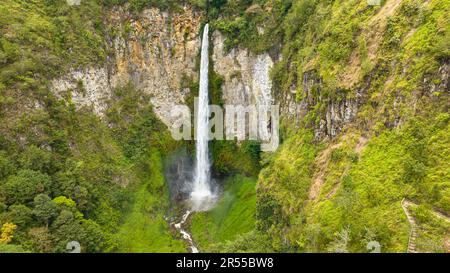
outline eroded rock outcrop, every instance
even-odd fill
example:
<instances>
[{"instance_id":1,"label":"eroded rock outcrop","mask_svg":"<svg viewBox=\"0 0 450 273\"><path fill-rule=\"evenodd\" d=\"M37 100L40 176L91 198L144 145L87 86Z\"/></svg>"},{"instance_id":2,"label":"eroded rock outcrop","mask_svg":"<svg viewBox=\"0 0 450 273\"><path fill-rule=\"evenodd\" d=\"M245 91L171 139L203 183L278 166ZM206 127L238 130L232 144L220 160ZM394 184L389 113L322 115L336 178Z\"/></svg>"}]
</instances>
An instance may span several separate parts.
<instances>
[{"instance_id":1,"label":"eroded rock outcrop","mask_svg":"<svg viewBox=\"0 0 450 273\"><path fill-rule=\"evenodd\" d=\"M271 119L274 117L272 112L270 112L271 117L264 116L264 111L267 115L271 110L271 106L276 104L273 94L272 81L270 77L270 71L274 65L274 61L268 53L256 54L247 49L239 47L234 48L227 52L224 50L225 38L220 32L216 31L212 34L213 46L213 52L212 56L215 72L223 76L224 80L222 87L222 98L225 105L237 106L241 106L258 111L258 139L265 143L264 147L269 150L275 149L279 145L272 142L278 143L278 135L269 133L276 129L272 125L279 126L271 123ZM247 119L246 115L237 115L237 124L247 124L246 133L250 131L249 123ZM225 125L226 136L238 135L232 126ZM269 129L266 132L265 128ZM272 141L266 142L270 139Z\"/></svg>"},{"instance_id":2,"label":"eroded rock outcrop","mask_svg":"<svg viewBox=\"0 0 450 273\"><path fill-rule=\"evenodd\" d=\"M303 77L301 83L303 92L300 100L297 99L297 88L294 86L291 91L284 99L282 111L288 119L294 120L296 124L307 115L309 111L315 111L314 108L317 104L322 103L325 109L319 113L320 119L315 125L314 130L316 140L327 138L332 138L336 137L345 125L353 121L356 117L358 106L362 97L358 90L356 98L348 98L344 95L339 98L333 98L325 97L322 93L323 84L321 78L317 74L315 70L310 70L303 73Z\"/></svg>"},{"instance_id":3,"label":"eroded rock outcrop","mask_svg":"<svg viewBox=\"0 0 450 273\"><path fill-rule=\"evenodd\" d=\"M144 10L137 20L124 8L117 8L111 11L107 20L114 36L110 37L109 45L113 53L104 66L96 67L91 67L75 70L61 78L52 81L52 86L56 93L62 96L65 91L71 91L72 99L78 107L91 107L95 113L101 116L104 112L107 106L105 101L111 96L114 88L129 82L133 83L136 88L150 95L154 110L164 123L171 124L170 111L174 105L184 103L185 97L189 93L189 89L183 87L182 81L184 76L196 79L195 63L200 46L201 16L186 5L182 11L175 13L170 13L154 8ZM81 84L82 88L76 88Z\"/></svg>"},{"instance_id":4,"label":"eroded rock outcrop","mask_svg":"<svg viewBox=\"0 0 450 273\"><path fill-rule=\"evenodd\" d=\"M257 55L244 48L232 48L229 52L225 52L224 46L225 38L220 32L215 31L212 36L214 48L213 55L214 68L215 72L223 76L224 80L222 87L223 100L225 104L242 105L271 105L274 101L272 93L272 82L270 78L270 71L274 64L272 58L266 53Z\"/></svg>"}]
</instances>

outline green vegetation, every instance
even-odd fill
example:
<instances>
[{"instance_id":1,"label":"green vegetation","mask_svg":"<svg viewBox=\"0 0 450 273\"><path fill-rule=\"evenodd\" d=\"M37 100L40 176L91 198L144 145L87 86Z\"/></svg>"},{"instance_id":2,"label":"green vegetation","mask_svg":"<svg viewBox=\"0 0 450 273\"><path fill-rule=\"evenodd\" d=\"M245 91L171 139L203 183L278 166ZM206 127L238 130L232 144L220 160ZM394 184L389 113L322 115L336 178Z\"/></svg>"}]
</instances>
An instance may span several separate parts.
<instances>
[{"instance_id":1,"label":"green vegetation","mask_svg":"<svg viewBox=\"0 0 450 273\"><path fill-rule=\"evenodd\" d=\"M42 98L46 95L45 84L50 76L54 76L69 68L96 62L102 62L106 56L103 38L104 25L101 19L102 13L102 6L97 3L99 1L87 0L82 6L70 7L63 1L50 0L44 1L5 0L0 3L0 29L2 34L0 40L0 103L10 105L24 96L31 98Z\"/></svg>"},{"instance_id":2,"label":"green vegetation","mask_svg":"<svg viewBox=\"0 0 450 273\"><path fill-rule=\"evenodd\" d=\"M421 214L429 214L431 209L448 212L448 167L448 137L443 135L449 129L448 114L438 114L417 118L398 130L390 130L371 138L360 153L355 150L361 136L352 131L347 132L344 138L340 140L341 145L328 153L328 160L324 162L320 161L328 151L322 149L316 150L309 131L301 131L296 133L286 141L260 174L256 212L257 220L256 230L226 245L221 245L220 251L257 251L263 248L267 251L334 252L368 252L367 243L374 240L381 244L383 252L405 252L409 236L409 224L401 207L401 201L404 197L429 205L421 210ZM418 242L421 251L443 251L448 228L444 220L439 221L423 216ZM308 196L312 183L316 182L321 177L322 181L315 200ZM247 247L241 245L249 240L253 242ZM269 244L263 237L268 235L271 239Z\"/></svg>"},{"instance_id":3,"label":"green vegetation","mask_svg":"<svg viewBox=\"0 0 450 273\"><path fill-rule=\"evenodd\" d=\"M105 56L103 36L102 8L93 1L85 1L82 6L70 8L62 1L2 1L0 8L1 17L0 26L2 33L0 52L1 60L0 98L1 108L0 123L0 224L11 223L16 225L10 245L3 247L4 251L20 251L21 247L13 248L17 243L27 250L35 252L65 252L67 242L75 240L80 242L83 252L120 251L123 247L114 236L120 223L133 220L128 215L128 208L134 198L145 201L166 192L155 159L150 167L146 162L155 156L151 149L166 152L173 147L163 126L154 116L147 99L130 85L116 90L115 97L110 101L107 116L108 127L88 109L78 109L69 101L58 100L47 88L47 79L75 66L101 61ZM170 240L167 226L162 225L153 233ZM161 201L159 210L152 216L161 218L168 204ZM127 188L128 184L141 190L136 193ZM140 185L147 185L156 180L158 184L148 188ZM29 103L41 105L30 109ZM19 108L29 109L24 112L17 112ZM63 61L69 59L73 62Z\"/></svg>"},{"instance_id":4,"label":"green vegetation","mask_svg":"<svg viewBox=\"0 0 450 273\"><path fill-rule=\"evenodd\" d=\"M444 218L446 216L438 216L432 212L433 208L425 205L421 205L414 208L413 211L414 216L418 223L418 237L416 243L417 249L419 252L446 253L447 251L449 241L448 240L448 235L450 232L450 222Z\"/></svg>"},{"instance_id":5,"label":"green vegetation","mask_svg":"<svg viewBox=\"0 0 450 273\"><path fill-rule=\"evenodd\" d=\"M121 225L117 234L117 238L118 246L116 250L118 252L133 253L152 252L182 252L186 251L186 247L183 241L179 240L175 240L169 230L168 224L163 217L166 212L168 199L166 187L162 171L161 159L157 151L153 151L149 163L149 170L151 175L147 175L143 183L130 188L132 202L129 211L125 213L124 221Z\"/></svg>"},{"instance_id":6,"label":"green vegetation","mask_svg":"<svg viewBox=\"0 0 450 273\"><path fill-rule=\"evenodd\" d=\"M144 9L154 7L164 10L176 11L181 9L183 5L189 5L195 8L200 9L205 9L207 4L205 0L146 0L103 0L104 4L108 7L111 7L117 5L128 5L128 8L137 15Z\"/></svg>"},{"instance_id":7,"label":"green vegetation","mask_svg":"<svg viewBox=\"0 0 450 273\"><path fill-rule=\"evenodd\" d=\"M282 21L291 6L292 0L267 1L263 0L236 0L232 1L220 0L213 0L208 11L208 16L212 21L213 28L218 29L227 36L225 43L225 49L228 50L238 45L246 47L255 52L263 52L278 47L282 40L283 34ZM259 31L260 27L264 29L264 32Z\"/></svg>"},{"instance_id":8,"label":"green vegetation","mask_svg":"<svg viewBox=\"0 0 450 273\"><path fill-rule=\"evenodd\" d=\"M216 245L234 240L239 235L244 234L253 230L255 226L255 215L256 197L255 193L256 179L238 175L228 179L225 183L224 193L216 206L212 210L207 212L194 214L191 220L190 230L192 233L194 241L198 244L201 250L206 251L215 251Z\"/></svg>"},{"instance_id":9,"label":"green vegetation","mask_svg":"<svg viewBox=\"0 0 450 273\"><path fill-rule=\"evenodd\" d=\"M380 242L383 252L406 252L409 233L409 225L400 205L402 198L406 197L432 208L449 213L449 139L446 133L448 129L448 94L436 90L444 76L437 71L448 63L449 31L447 17L450 8L446 1L418 1L412 0L383 2L381 7L367 5L367 1L309 1L291 1L285 17L273 24L283 31L279 36L282 40L281 61L276 64L272 72L276 95L282 104L286 93L295 91L297 99L308 103L308 112L300 122L305 129L297 130L285 122L287 133L284 143L274 155L263 154L262 169L259 177L257 195L257 224L255 230L222 247L219 251L254 251L347 252L368 252L367 243L373 240ZM324 119L330 103L353 99L362 93L363 97L356 121L332 141L319 141L313 137L313 130L317 130L319 122ZM260 40L254 37L247 39L245 30L254 22L251 16L245 15L241 12L235 11L216 24L228 37L227 46L232 47L238 44L258 51ZM442 251L445 247L445 239L449 230L427 218L422 237L431 239L435 248L423 248L423 251ZM306 72L317 81L307 91L303 81ZM261 7L284 1L247 1L246 8L259 3ZM262 38L263 34L259 34L253 29L252 34ZM271 239L269 245L264 237L268 234ZM229 2L222 10L231 10ZM271 35L277 36L278 31L271 31ZM426 244L420 238L418 244Z\"/></svg>"},{"instance_id":10,"label":"green vegetation","mask_svg":"<svg viewBox=\"0 0 450 273\"><path fill-rule=\"evenodd\" d=\"M113 251L183 251L183 242L174 240L163 217L168 208L168 204L167 191L162 174L160 151L164 153L175 148L163 126L153 114L147 99L130 85L116 90L114 98L109 102L110 106L107 114L109 128L89 111L75 109L61 101L54 99L49 107L36 113L28 113L17 126L21 128L37 128L44 133L37 137L27 137L27 142L19 146L6 144L15 142L6 140L2 143L0 197L1 204L0 223L12 223L17 225L11 244L19 244L27 250L41 252L64 252L69 241L79 241L83 251L90 252ZM129 231L130 226L135 228L134 232ZM135 232L142 229L143 233Z\"/></svg>"},{"instance_id":11,"label":"green vegetation","mask_svg":"<svg viewBox=\"0 0 450 273\"><path fill-rule=\"evenodd\" d=\"M168 209L167 189L162 174L161 157L180 146L172 141L163 124L155 117L149 104L150 98L137 90L130 84L117 88L108 104L108 109L103 120L95 116L88 107L77 109L68 94L63 101L48 89L49 79L65 73L70 69L92 64L101 64L109 53L104 38L109 30L103 20L103 15L111 5L124 4L124 1L85 1L79 6L68 6L65 1L36 1L1 1L0 10L0 124L0 225L14 225L0 245L3 252L65 252L68 241L79 241L83 252L164 252L185 251L185 242L175 239L166 222L163 218ZM177 9L181 3L177 1L131 1L128 7L138 15L139 10L152 6L166 9ZM212 73L213 100L220 103L221 76ZM242 168L249 174L257 174L257 148L249 148L256 157ZM241 167L230 160L226 166L234 164L230 171L240 171ZM241 163L246 162L246 153L242 153ZM203 2L198 0L197 7L202 8ZM83 90L81 81L77 89Z\"/></svg>"},{"instance_id":12,"label":"green vegetation","mask_svg":"<svg viewBox=\"0 0 450 273\"><path fill-rule=\"evenodd\" d=\"M239 144L235 141L212 141L210 145L212 152L213 169L220 175L226 175L238 173L256 177L260 169L259 161L261 152L260 149L260 143L253 141L245 141Z\"/></svg>"},{"instance_id":13,"label":"green vegetation","mask_svg":"<svg viewBox=\"0 0 450 273\"><path fill-rule=\"evenodd\" d=\"M450 1L384 0L381 6L368 6L366 0L189 0L185 1L139 0L83 0L82 5L69 7L64 0L1 0L0 5L0 252L65 252L69 241L79 241L83 252L186 252L186 243L171 230L165 218L169 210L168 191L163 175L161 161L167 154L184 144L193 153L193 142L179 143L172 141L165 127L153 113L149 97L129 83L124 82L113 92L101 119L89 108L73 104L70 92L60 99L49 88L51 79L65 74L72 69L102 64L112 55L110 41L114 34L104 17L111 7L121 5L137 17L144 8L153 7L178 12L185 3L204 13L204 20L226 35L226 50L237 46L249 48L252 53L267 52L278 59L271 73L275 98L284 109L288 95L304 107L298 121L283 115L283 143L276 153L261 153L259 144L253 141L235 142L211 141L214 173L226 178L223 195L217 206L209 212L193 214L189 228L201 250L217 252L368 252L367 243L376 239L384 252L403 252L407 249L410 227L400 203L405 197L420 204L411 211L418 224L417 247L419 251L449 252L449 224L443 218L450 214L450 124L448 86ZM223 105L221 88L224 79L211 69L209 74L211 103ZM340 130L333 138L325 127L336 121L334 113L347 111L351 102L358 109L354 119L337 121ZM199 84L186 76L181 84L192 91L186 102L191 107ZM345 109L331 108L340 103L344 103ZM327 136L321 139L316 133L321 130ZM75 89L84 90L81 80Z\"/></svg>"},{"instance_id":14,"label":"green vegetation","mask_svg":"<svg viewBox=\"0 0 450 273\"><path fill-rule=\"evenodd\" d=\"M0 150L0 225L11 223L17 226L8 245L0 244L1 252L65 252L68 241L79 241L83 252L123 251L128 248L137 251L169 251L182 250L183 242L172 239L169 229L161 220L169 204L161 198L167 191L161 177L161 166L157 159L159 150L163 155L175 146L169 143L168 133L154 115L148 103L148 98L144 97L130 85L117 89L109 104L106 123L99 119L88 108L76 109L68 95L67 102L56 98L48 88L48 80L76 67L92 64L101 64L107 56L105 36L107 29L102 18L106 8L97 1L85 0L80 6L68 6L66 1L49 0L45 1L7 1L0 3ZM149 215L148 222L141 218L143 222L135 223L140 230L150 224L156 228L124 245L122 231L129 227L129 223L142 214ZM146 206L157 199L158 210L154 211ZM158 240L167 243L165 248L157 244ZM147 241L150 232L152 239Z\"/></svg>"}]
</instances>

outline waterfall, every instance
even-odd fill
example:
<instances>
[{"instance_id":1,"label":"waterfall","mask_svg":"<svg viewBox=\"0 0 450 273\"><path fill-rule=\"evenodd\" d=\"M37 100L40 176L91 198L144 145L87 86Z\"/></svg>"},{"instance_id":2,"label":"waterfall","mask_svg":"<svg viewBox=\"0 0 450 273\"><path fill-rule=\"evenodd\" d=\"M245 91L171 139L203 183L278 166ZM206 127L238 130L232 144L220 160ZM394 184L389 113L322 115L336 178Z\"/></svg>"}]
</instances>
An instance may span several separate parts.
<instances>
[{"instance_id":1,"label":"waterfall","mask_svg":"<svg viewBox=\"0 0 450 273\"><path fill-rule=\"evenodd\" d=\"M199 99L198 97L197 114L196 143L196 160L194 173L194 177L190 199L193 211L200 211L209 209L214 198L214 195L211 188L209 152L208 148L209 132L209 111L208 88L209 55L209 26L207 23L204 28L201 51L200 78Z\"/></svg>"}]
</instances>

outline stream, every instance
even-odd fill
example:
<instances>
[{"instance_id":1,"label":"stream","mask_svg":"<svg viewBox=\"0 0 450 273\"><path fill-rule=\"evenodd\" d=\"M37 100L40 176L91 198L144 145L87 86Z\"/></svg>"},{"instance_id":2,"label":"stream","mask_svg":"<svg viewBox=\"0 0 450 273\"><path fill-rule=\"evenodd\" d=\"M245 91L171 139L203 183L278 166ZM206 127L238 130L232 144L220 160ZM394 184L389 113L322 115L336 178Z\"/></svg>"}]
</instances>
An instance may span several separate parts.
<instances>
[{"instance_id":1,"label":"stream","mask_svg":"<svg viewBox=\"0 0 450 273\"><path fill-rule=\"evenodd\" d=\"M183 230L183 226L187 220L191 213L190 209L189 211L188 209L183 215L180 222L178 223L172 223L172 224L179 232L182 236L184 240L188 242L191 254L192 253L199 253L198 248L196 247L191 235L184 229Z\"/></svg>"}]
</instances>

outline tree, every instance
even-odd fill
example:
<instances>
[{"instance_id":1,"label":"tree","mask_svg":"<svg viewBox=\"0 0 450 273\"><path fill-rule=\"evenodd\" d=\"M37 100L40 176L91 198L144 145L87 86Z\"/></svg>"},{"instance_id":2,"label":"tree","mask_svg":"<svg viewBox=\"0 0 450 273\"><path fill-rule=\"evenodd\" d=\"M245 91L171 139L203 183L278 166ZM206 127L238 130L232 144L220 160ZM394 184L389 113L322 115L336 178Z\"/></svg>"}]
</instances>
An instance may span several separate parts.
<instances>
[{"instance_id":1,"label":"tree","mask_svg":"<svg viewBox=\"0 0 450 273\"><path fill-rule=\"evenodd\" d=\"M328 246L328 251L335 253L348 253L348 244L350 240L350 227L345 227L347 228L343 228L340 232L339 231L334 241L330 243L329 248Z\"/></svg>"},{"instance_id":2,"label":"tree","mask_svg":"<svg viewBox=\"0 0 450 273\"><path fill-rule=\"evenodd\" d=\"M8 210L6 214L6 220L14 223L17 224L20 229L23 229L27 227L32 221L32 210L26 206L24 205L11 205Z\"/></svg>"},{"instance_id":3,"label":"tree","mask_svg":"<svg viewBox=\"0 0 450 273\"><path fill-rule=\"evenodd\" d=\"M19 155L18 161L22 169L27 169L45 172L51 171L52 156L51 152L39 148L33 145L34 146L27 146Z\"/></svg>"},{"instance_id":4,"label":"tree","mask_svg":"<svg viewBox=\"0 0 450 273\"><path fill-rule=\"evenodd\" d=\"M53 250L53 238L48 229L48 228L44 227L41 227L37 228L33 228L28 231L28 235L29 235L31 239L31 243L34 250L43 253L48 252L52 252Z\"/></svg>"},{"instance_id":5,"label":"tree","mask_svg":"<svg viewBox=\"0 0 450 273\"><path fill-rule=\"evenodd\" d=\"M84 251L89 252L101 252L105 249L111 247L111 242L105 239L105 235L102 230L100 226L94 221L89 219L83 219L81 222L81 226L82 230L81 235L80 242Z\"/></svg>"},{"instance_id":6,"label":"tree","mask_svg":"<svg viewBox=\"0 0 450 273\"><path fill-rule=\"evenodd\" d=\"M55 252L65 252L66 250L67 243L71 241L76 241L80 242L82 237L82 231L80 222L70 210L63 209L59 215L52 224L50 229L54 237L55 247Z\"/></svg>"},{"instance_id":7,"label":"tree","mask_svg":"<svg viewBox=\"0 0 450 273\"><path fill-rule=\"evenodd\" d=\"M57 216L58 214L57 207L55 203L54 203L48 195L44 194L38 194L34 199L34 205L33 214L37 217L39 221L41 221L46 224L48 228L49 220Z\"/></svg>"},{"instance_id":8,"label":"tree","mask_svg":"<svg viewBox=\"0 0 450 273\"><path fill-rule=\"evenodd\" d=\"M71 211L75 209L76 209L76 202L71 199L64 196L57 196L59 197L55 197L52 201L57 207L63 209L67 209Z\"/></svg>"},{"instance_id":9,"label":"tree","mask_svg":"<svg viewBox=\"0 0 450 273\"><path fill-rule=\"evenodd\" d=\"M0 214L7 211L7 207L9 207L7 205L0 201Z\"/></svg>"},{"instance_id":10,"label":"tree","mask_svg":"<svg viewBox=\"0 0 450 273\"><path fill-rule=\"evenodd\" d=\"M50 177L47 175L37 171L27 170L20 170L17 175L11 176L7 179L6 183L2 187L2 193L4 196L6 204L11 204L18 203L23 204L33 200L36 194L43 193L49 190L51 183Z\"/></svg>"},{"instance_id":11,"label":"tree","mask_svg":"<svg viewBox=\"0 0 450 273\"><path fill-rule=\"evenodd\" d=\"M11 223L5 223L0 230L1 232L0 239L0 243L4 243L7 244L11 242L12 240L14 231L18 228L17 227L15 224Z\"/></svg>"},{"instance_id":12,"label":"tree","mask_svg":"<svg viewBox=\"0 0 450 273\"><path fill-rule=\"evenodd\" d=\"M89 183L85 180L80 171L75 168L61 172L58 172L55 176L55 183L54 192L59 195L67 196L74 200L77 204L78 208L82 209L86 209L89 205L90 201L90 197L89 190L85 187L89 187Z\"/></svg>"},{"instance_id":13,"label":"tree","mask_svg":"<svg viewBox=\"0 0 450 273\"><path fill-rule=\"evenodd\" d=\"M14 172L14 166L11 162L6 155L6 152L2 151L0 151L0 179L6 178L7 177Z\"/></svg>"}]
</instances>

